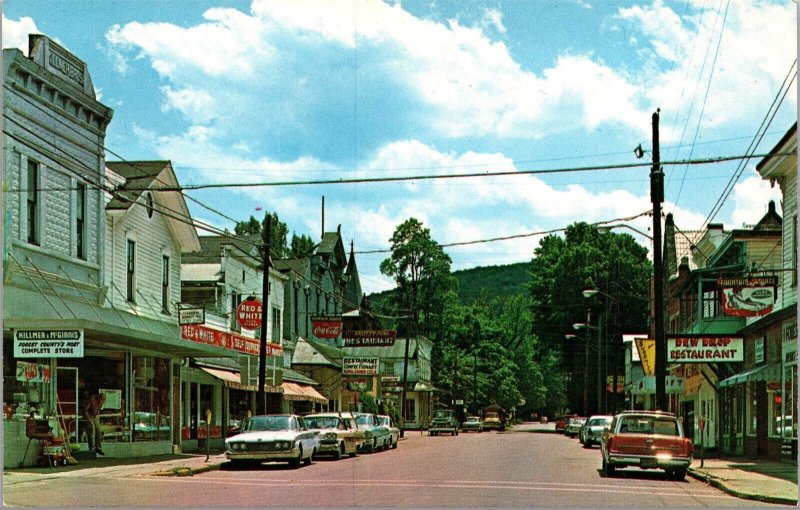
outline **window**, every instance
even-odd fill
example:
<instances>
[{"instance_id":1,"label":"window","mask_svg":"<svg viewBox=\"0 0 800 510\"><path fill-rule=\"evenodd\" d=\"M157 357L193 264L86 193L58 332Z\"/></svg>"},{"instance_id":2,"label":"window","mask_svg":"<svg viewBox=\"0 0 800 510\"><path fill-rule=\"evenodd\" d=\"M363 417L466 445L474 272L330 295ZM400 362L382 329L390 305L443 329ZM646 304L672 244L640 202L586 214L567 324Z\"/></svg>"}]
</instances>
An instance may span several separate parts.
<instances>
[{"instance_id":1,"label":"window","mask_svg":"<svg viewBox=\"0 0 800 510\"><path fill-rule=\"evenodd\" d=\"M39 164L28 159L27 168L27 209L28 243L38 245L40 241L38 228L39 222L39 179Z\"/></svg>"},{"instance_id":2,"label":"window","mask_svg":"<svg viewBox=\"0 0 800 510\"><path fill-rule=\"evenodd\" d=\"M798 247L797 234L798 216L794 215L792 226L792 260L792 285L798 285L798 278L797 253Z\"/></svg>"},{"instance_id":3,"label":"window","mask_svg":"<svg viewBox=\"0 0 800 510\"><path fill-rule=\"evenodd\" d=\"M703 301L702 305L703 313L703 317L715 317L719 316L719 312L718 305L719 300L716 289L709 291L704 291L702 299Z\"/></svg>"},{"instance_id":4,"label":"window","mask_svg":"<svg viewBox=\"0 0 800 510\"><path fill-rule=\"evenodd\" d=\"M76 230L76 256L81 259L86 259L85 246L85 214L86 192L86 185L78 182L76 192L76 222L75 226Z\"/></svg>"},{"instance_id":5,"label":"window","mask_svg":"<svg viewBox=\"0 0 800 510\"><path fill-rule=\"evenodd\" d=\"M281 335L281 310L276 307L272 307L272 332L271 337L272 341L276 343L280 343Z\"/></svg>"},{"instance_id":6,"label":"window","mask_svg":"<svg viewBox=\"0 0 800 510\"><path fill-rule=\"evenodd\" d=\"M162 255L162 277L161 292L162 312L169 314L169 295L170 265L170 257L166 255Z\"/></svg>"},{"instance_id":7,"label":"window","mask_svg":"<svg viewBox=\"0 0 800 510\"><path fill-rule=\"evenodd\" d=\"M146 196L146 206L147 214L148 218L152 218L154 210L153 199L152 193L147 193Z\"/></svg>"},{"instance_id":8,"label":"window","mask_svg":"<svg viewBox=\"0 0 800 510\"><path fill-rule=\"evenodd\" d=\"M136 245L135 241L129 239L127 242L127 267L126 271L127 299L130 303L135 303L135 251Z\"/></svg>"},{"instance_id":9,"label":"window","mask_svg":"<svg viewBox=\"0 0 800 510\"><path fill-rule=\"evenodd\" d=\"M230 327L232 331L240 332L241 328L236 317L236 312L237 308L242 301L242 295L237 293L232 293L231 296L230 322Z\"/></svg>"}]
</instances>

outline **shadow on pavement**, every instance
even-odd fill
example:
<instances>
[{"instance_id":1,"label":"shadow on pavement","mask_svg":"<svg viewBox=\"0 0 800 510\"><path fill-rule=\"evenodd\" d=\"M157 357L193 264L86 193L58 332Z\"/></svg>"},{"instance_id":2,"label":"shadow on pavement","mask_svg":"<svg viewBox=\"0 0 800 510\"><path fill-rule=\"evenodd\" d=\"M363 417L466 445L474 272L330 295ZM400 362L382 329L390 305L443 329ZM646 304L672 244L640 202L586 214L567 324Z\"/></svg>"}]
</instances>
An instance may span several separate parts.
<instances>
[{"instance_id":1,"label":"shadow on pavement","mask_svg":"<svg viewBox=\"0 0 800 510\"><path fill-rule=\"evenodd\" d=\"M676 480L669 478L663 470L641 470L632 468L630 469L617 469L614 475L610 477L605 475L600 467L597 471L601 478L603 478L637 480L647 480L667 482L689 483L687 479L681 480Z\"/></svg>"},{"instance_id":2,"label":"shadow on pavement","mask_svg":"<svg viewBox=\"0 0 800 510\"><path fill-rule=\"evenodd\" d=\"M797 483L798 481L798 474L795 466L791 465L766 464L752 463L731 463L730 468L756 473Z\"/></svg>"}]
</instances>

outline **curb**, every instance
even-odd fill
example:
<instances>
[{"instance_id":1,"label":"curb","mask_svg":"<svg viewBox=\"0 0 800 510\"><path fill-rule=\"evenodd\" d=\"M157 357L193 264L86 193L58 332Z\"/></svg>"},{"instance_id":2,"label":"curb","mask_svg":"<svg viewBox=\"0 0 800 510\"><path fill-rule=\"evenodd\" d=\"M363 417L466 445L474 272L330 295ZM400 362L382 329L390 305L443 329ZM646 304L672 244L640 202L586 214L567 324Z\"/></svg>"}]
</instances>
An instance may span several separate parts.
<instances>
[{"instance_id":1,"label":"curb","mask_svg":"<svg viewBox=\"0 0 800 510\"><path fill-rule=\"evenodd\" d=\"M193 468L182 466L176 467L165 470L150 473L150 476L192 476L196 474L212 471L221 469L221 464L211 464Z\"/></svg>"},{"instance_id":2,"label":"curb","mask_svg":"<svg viewBox=\"0 0 800 510\"><path fill-rule=\"evenodd\" d=\"M730 487L722 480L712 475L697 471L693 468L689 468L687 473L695 479L702 481L731 495L742 499L753 500L767 503L797 506L799 500L778 496L771 496L739 491Z\"/></svg>"}]
</instances>

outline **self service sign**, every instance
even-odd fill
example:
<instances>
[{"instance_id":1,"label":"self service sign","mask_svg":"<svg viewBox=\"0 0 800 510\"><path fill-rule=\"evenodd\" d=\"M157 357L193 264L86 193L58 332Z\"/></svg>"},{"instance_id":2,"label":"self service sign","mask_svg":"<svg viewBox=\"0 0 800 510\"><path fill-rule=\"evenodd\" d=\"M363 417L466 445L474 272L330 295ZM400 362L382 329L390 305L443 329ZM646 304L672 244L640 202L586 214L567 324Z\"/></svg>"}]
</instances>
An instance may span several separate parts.
<instances>
[{"instance_id":1,"label":"self service sign","mask_svg":"<svg viewBox=\"0 0 800 510\"><path fill-rule=\"evenodd\" d=\"M84 354L84 333L82 329L51 330L27 330L16 329L13 337L15 358L82 358Z\"/></svg>"}]
</instances>

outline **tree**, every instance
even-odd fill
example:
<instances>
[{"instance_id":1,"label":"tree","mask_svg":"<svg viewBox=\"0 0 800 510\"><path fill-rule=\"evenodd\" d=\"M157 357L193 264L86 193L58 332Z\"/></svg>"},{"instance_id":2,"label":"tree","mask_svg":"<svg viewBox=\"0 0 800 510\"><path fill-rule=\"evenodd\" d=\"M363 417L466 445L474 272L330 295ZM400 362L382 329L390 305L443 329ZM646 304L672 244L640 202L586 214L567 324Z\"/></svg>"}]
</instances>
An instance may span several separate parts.
<instances>
[{"instance_id":1,"label":"tree","mask_svg":"<svg viewBox=\"0 0 800 510\"><path fill-rule=\"evenodd\" d=\"M268 213L271 217L271 227L270 252L273 258L282 259L289 257L289 250L287 244L288 226L280 220L276 212ZM254 235L261 236L266 218L260 222L251 215L249 220L244 222L237 222L234 232L237 236Z\"/></svg>"},{"instance_id":2,"label":"tree","mask_svg":"<svg viewBox=\"0 0 800 510\"><path fill-rule=\"evenodd\" d=\"M315 244L309 236L303 234L299 236L293 233L290 246L289 253L290 258L306 258L312 256L315 246Z\"/></svg>"}]
</instances>

